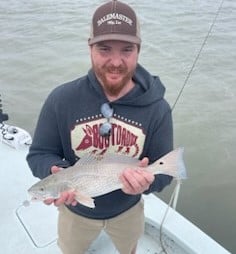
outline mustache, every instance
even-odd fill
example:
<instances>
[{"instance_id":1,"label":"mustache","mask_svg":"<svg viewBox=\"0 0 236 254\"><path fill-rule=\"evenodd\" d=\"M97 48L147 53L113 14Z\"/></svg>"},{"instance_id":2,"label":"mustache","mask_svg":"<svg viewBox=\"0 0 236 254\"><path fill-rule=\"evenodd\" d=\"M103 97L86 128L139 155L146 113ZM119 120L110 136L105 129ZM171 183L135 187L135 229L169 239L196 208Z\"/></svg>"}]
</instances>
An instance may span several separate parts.
<instances>
[{"instance_id":1,"label":"mustache","mask_svg":"<svg viewBox=\"0 0 236 254\"><path fill-rule=\"evenodd\" d=\"M118 66L119 67L112 65L108 66L106 66L106 71L113 73L125 73L127 70L126 66L122 65Z\"/></svg>"}]
</instances>

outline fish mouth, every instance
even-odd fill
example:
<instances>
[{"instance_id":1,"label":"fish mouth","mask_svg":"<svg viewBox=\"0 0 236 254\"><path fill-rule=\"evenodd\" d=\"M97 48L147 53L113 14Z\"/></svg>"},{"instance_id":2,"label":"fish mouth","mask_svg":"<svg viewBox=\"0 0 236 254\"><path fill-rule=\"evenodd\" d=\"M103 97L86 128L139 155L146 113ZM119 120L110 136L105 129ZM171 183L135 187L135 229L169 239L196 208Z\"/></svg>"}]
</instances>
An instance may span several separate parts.
<instances>
[{"instance_id":1,"label":"fish mouth","mask_svg":"<svg viewBox=\"0 0 236 254\"><path fill-rule=\"evenodd\" d=\"M34 194L31 194L31 201L43 201L48 198L50 197L48 197L42 196Z\"/></svg>"},{"instance_id":2,"label":"fish mouth","mask_svg":"<svg viewBox=\"0 0 236 254\"><path fill-rule=\"evenodd\" d=\"M52 198L51 196L47 195L42 196L40 195L30 193L31 197L31 201L43 201L47 199Z\"/></svg>"},{"instance_id":3,"label":"fish mouth","mask_svg":"<svg viewBox=\"0 0 236 254\"><path fill-rule=\"evenodd\" d=\"M47 194L43 195L39 195L36 193L29 193L31 197L31 201L44 201L48 199L56 199L60 197L58 196L54 197L53 195Z\"/></svg>"}]
</instances>

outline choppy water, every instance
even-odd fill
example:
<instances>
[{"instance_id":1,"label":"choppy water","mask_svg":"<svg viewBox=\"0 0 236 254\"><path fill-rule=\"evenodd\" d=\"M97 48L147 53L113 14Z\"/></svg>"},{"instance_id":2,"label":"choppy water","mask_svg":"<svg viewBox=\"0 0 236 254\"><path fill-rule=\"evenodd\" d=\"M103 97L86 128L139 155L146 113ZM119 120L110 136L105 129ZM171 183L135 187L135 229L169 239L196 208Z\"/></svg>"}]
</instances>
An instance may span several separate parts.
<instances>
[{"instance_id":1,"label":"choppy water","mask_svg":"<svg viewBox=\"0 0 236 254\"><path fill-rule=\"evenodd\" d=\"M235 240L236 230L236 162L235 158L236 144L236 76L235 72L236 60L236 2L232 0L225 0L216 22L181 97L174 110L175 138L175 146L184 146L186 151L185 155L189 178L182 186L178 206L179 211L231 252L236 254L236 244ZM105 1L85 0L76 1L62 0L43 0L39 1L15 0L1 0L0 5L0 92L2 96L4 111L10 115L9 123L15 124L27 129L32 133L42 104L48 93L57 85L85 74L90 66L90 60L88 56L87 41L91 16L96 6ZM152 72L159 75L167 88L167 100L173 105L187 75L211 25L221 0L183 0L179 1L151 0L127 0L136 10L140 18L143 41L140 62ZM168 201L171 188L163 193L161 197Z\"/></svg>"}]
</instances>

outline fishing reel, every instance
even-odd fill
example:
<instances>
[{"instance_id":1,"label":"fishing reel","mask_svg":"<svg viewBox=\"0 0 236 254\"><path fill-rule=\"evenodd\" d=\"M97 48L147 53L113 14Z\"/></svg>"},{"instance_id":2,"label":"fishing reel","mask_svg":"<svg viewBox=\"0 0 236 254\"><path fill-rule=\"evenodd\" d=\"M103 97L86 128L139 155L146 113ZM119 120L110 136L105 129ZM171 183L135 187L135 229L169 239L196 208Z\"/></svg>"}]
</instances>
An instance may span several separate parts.
<instances>
[{"instance_id":1,"label":"fishing reel","mask_svg":"<svg viewBox=\"0 0 236 254\"><path fill-rule=\"evenodd\" d=\"M18 127L5 124L4 121L6 121L9 119L8 114L3 113L2 109L1 98L0 100L0 142L2 142L14 148L18 149L22 148L27 147L32 144L32 139L29 133L26 131Z\"/></svg>"},{"instance_id":2,"label":"fishing reel","mask_svg":"<svg viewBox=\"0 0 236 254\"><path fill-rule=\"evenodd\" d=\"M0 140L2 140L2 142L16 149L20 149L25 148L30 146L32 142L32 139L29 133L23 129L22 129L18 127L4 124L3 126L0 126Z\"/></svg>"}]
</instances>

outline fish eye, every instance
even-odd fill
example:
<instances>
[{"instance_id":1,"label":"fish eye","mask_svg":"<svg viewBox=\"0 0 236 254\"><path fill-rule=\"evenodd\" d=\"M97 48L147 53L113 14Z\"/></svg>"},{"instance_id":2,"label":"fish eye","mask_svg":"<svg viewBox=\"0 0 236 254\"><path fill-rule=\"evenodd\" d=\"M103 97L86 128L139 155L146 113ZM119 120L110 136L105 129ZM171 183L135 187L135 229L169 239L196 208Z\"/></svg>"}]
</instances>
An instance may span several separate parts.
<instances>
[{"instance_id":1,"label":"fish eye","mask_svg":"<svg viewBox=\"0 0 236 254\"><path fill-rule=\"evenodd\" d=\"M43 191L44 191L44 188L42 187L38 190Z\"/></svg>"}]
</instances>

